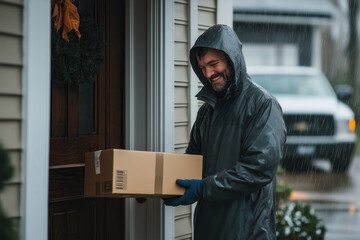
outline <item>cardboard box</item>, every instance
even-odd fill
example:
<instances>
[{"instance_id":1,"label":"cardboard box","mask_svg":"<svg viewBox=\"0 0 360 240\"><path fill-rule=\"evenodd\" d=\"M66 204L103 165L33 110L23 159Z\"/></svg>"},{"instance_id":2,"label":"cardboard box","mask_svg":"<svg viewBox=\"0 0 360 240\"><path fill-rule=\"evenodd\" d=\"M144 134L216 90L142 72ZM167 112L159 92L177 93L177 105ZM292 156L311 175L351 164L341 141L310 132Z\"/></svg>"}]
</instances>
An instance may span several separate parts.
<instances>
[{"instance_id":1,"label":"cardboard box","mask_svg":"<svg viewBox=\"0 0 360 240\"><path fill-rule=\"evenodd\" d=\"M186 190L176 184L176 179L202 179L202 155L197 155L166 153L112 149L85 153L85 176L84 193L85 197L168 197L182 195Z\"/></svg>"}]
</instances>

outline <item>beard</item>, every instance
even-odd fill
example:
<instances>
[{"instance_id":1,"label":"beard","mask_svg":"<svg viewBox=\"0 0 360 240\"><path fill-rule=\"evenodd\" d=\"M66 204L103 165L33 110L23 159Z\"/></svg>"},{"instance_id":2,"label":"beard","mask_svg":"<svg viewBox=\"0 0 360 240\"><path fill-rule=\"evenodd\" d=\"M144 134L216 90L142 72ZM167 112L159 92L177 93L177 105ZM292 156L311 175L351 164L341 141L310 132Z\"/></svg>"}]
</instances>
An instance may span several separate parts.
<instances>
[{"instance_id":1,"label":"beard","mask_svg":"<svg viewBox=\"0 0 360 240\"><path fill-rule=\"evenodd\" d=\"M212 87L215 92L222 92L224 91L230 86L231 82L231 77L225 70L223 73L219 73L215 74L214 75L210 77L209 81ZM213 84L212 82L215 78L219 77L220 75L223 79L223 81L221 83L217 84Z\"/></svg>"}]
</instances>

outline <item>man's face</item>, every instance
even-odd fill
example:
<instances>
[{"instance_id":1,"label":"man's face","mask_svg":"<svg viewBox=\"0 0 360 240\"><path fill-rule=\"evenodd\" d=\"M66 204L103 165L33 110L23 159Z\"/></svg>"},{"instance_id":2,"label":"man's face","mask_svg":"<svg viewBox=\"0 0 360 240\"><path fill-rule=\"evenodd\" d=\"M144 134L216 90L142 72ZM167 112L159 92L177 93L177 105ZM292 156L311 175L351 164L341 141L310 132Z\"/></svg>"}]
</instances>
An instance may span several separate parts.
<instances>
[{"instance_id":1,"label":"man's face","mask_svg":"<svg viewBox=\"0 0 360 240\"><path fill-rule=\"evenodd\" d=\"M199 68L201 69L203 74L208 80L216 92L220 92L226 89L230 85L231 79L230 80L231 73L229 65L228 65L225 53L219 50L209 48L203 57L196 56Z\"/></svg>"}]
</instances>

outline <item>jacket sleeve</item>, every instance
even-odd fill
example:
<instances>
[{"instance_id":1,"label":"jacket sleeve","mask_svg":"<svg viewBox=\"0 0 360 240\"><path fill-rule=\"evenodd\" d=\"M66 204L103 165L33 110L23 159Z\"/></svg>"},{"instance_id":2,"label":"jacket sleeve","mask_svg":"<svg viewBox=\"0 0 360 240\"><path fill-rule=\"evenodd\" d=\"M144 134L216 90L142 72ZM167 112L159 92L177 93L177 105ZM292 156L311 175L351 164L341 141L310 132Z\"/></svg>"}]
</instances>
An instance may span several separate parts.
<instances>
[{"instance_id":1,"label":"jacket sleeve","mask_svg":"<svg viewBox=\"0 0 360 240\"><path fill-rule=\"evenodd\" d=\"M281 108L276 100L272 99L268 99L256 107L253 113L248 114L248 120L245 121L245 125L242 129L242 144L240 157L236 160L236 164L232 168L224 170L206 178L204 185L205 189L204 194L204 198L211 201L224 200L230 200L237 199L243 195L258 191L272 181L276 175L278 165L283 153L283 148L286 136L286 128L284 122Z\"/></svg>"}]
</instances>

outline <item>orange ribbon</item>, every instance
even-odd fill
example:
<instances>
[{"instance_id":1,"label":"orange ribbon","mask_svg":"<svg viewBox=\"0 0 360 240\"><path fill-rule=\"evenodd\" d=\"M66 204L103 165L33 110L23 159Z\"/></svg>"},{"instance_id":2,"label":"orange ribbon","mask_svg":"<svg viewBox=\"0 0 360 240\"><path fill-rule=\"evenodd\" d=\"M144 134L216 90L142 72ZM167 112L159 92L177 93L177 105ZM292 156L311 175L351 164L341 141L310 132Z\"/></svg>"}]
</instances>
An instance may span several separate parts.
<instances>
[{"instance_id":1,"label":"orange ribbon","mask_svg":"<svg viewBox=\"0 0 360 240\"><path fill-rule=\"evenodd\" d=\"M79 31L80 19L76 6L73 4L71 0L52 0L52 14L51 18L54 23L54 26L57 32L59 31L62 26L63 28L62 37L65 41L69 42L69 38L68 33L74 30L80 40L81 36L81 35Z\"/></svg>"}]
</instances>

